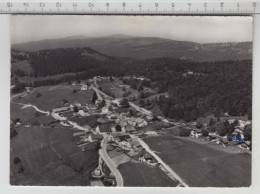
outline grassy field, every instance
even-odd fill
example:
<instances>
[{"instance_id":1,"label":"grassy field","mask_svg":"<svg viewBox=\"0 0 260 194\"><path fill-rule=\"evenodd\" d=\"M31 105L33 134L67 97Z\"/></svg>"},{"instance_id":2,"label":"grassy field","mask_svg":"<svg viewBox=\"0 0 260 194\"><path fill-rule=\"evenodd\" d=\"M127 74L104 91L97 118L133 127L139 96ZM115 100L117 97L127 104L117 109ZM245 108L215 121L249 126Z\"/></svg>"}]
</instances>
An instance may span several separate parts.
<instances>
[{"instance_id":1,"label":"grassy field","mask_svg":"<svg viewBox=\"0 0 260 194\"><path fill-rule=\"evenodd\" d=\"M99 82L99 84L103 91L109 95L113 96L117 98L122 98L124 93L124 91L119 87L120 83L118 80L116 81L103 80Z\"/></svg>"},{"instance_id":2,"label":"grassy field","mask_svg":"<svg viewBox=\"0 0 260 194\"><path fill-rule=\"evenodd\" d=\"M32 107L21 109L22 106L11 102L10 109L11 119L16 120L18 117L23 125L13 127L18 134L11 138L10 147L10 183L13 185L89 185L90 172L97 166L98 154L95 146L91 146L86 152L82 152L76 145L76 137L73 137L73 133L77 131L67 127L62 127L60 124L56 123L49 126L48 123L53 122L53 118L37 112ZM36 88L37 91L19 100L23 103L34 104L40 108L46 110L58 106L60 99L64 98L70 99L74 95L72 87L58 85L60 86L48 87L44 87ZM77 93L75 98L83 103L89 100L87 91L85 94L81 93ZM35 97L36 92L41 92L42 96L38 98ZM30 127L26 127L27 123L31 125ZM14 99L15 102L19 99ZM70 96L68 98L64 95Z\"/></svg>"},{"instance_id":3,"label":"grassy field","mask_svg":"<svg viewBox=\"0 0 260 194\"><path fill-rule=\"evenodd\" d=\"M14 101L22 103L29 104L29 103L35 105L41 109L46 111L55 108L64 106L63 103L63 99L68 101L70 103L78 103L85 104L90 102L91 100L92 95L92 91L79 91L80 87L78 86L66 85L58 85L54 86L45 86L34 88L33 92L26 96L20 99L15 97ZM38 92L42 96L38 97L37 97ZM73 92L75 90L78 92Z\"/></svg>"},{"instance_id":4,"label":"grassy field","mask_svg":"<svg viewBox=\"0 0 260 194\"><path fill-rule=\"evenodd\" d=\"M134 186L147 187L151 187L162 186L160 187L176 186L177 184L170 179L157 167L150 167L144 164L138 163L129 162L122 164L118 167L123 177L124 181L124 186Z\"/></svg>"},{"instance_id":5,"label":"grassy field","mask_svg":"<svg viewBox=\"0 0 260 194\"><path fill-rule=\"evenodd\" d=\"M13 120L17 118L20 118L21 121L25 122L29 120L34 117L35 113L36 113L35 109L31 108L21 109L22 105L19 105L14 103L10 103L10 114L11 120Z\"/></svg>"},{"instance_id":6,"label":"grassy field","mask_svg":"<svg viewBox=\"0 0 260 194\"><path fill-rule=\"evenodd\" d=\"M130 88L125 87L123 83L123 82L118 79L114 79L113 81L107 80L103 80L98 82L99 85L105 93L116 98L122 98L124 97L129 98L131 96L136 96L138 95L138 91L135 90L129 87Z\"/></svg>"},{"instance_id":7,"label":"grassy field","mask_svg":"<svg viewBox=\"0 0 260 194\"><path fill-rule=\"evenodd\" d=\"M99 124L97 122L98 116L96 115L92 115L90 116L82 117L78 116L74 117L71 117L70 120L77 123L78 125L82 126L89 125L91 127L95 127Z\"/></svg>"},{"instance_id":8,"label":"grassy field","mask_svg":"<svg viewBox=\"0 0 260 194\"><path fill-rule=\"evenodd\" d=\"M17 128L18 135L11 139L10 166L10 183L13 185L90 185L89 180L90 172L96 167L98 158L97 150L93 149L82 153L77 146L74 138L72 134L75 130L67 128L50 128L32 127L28 128L22 127ZM15 162L16 156L20 159L20 163ZM23 169L21 173L21 168Z\"/></svg>"},{"instance_id":9,"label":"grassy field","mask_svg":"<svg viewBox=\"0 0 260 194\"><path fill-rule=\"evenodd\" d=\"M11 120L20 119L20 122L25 125L27 124L32 125L39 125L43 124L44 125L48 125L56 121L51 115L47 116L44 114L37 112L34 108L30 107L23 109L20 108L23 106L13 103L11 103L10 108L10 114Z\"/></svg>"},{"instance_id":10,"label":"grassy field","mask_svg":"<svg viewBox=\"0 0 260 194\"><path fill-rule=\"evenodd\" d=\"M69 81L71 77L75 77L82 74L83 73L85 72L79 72L77 73L65 73L52 75L46 76L39 77L41 76L36 77L28 76L18 77L19 82L24 83L28 83L40 81L55 80L59 81L60 80L66 80L67 77ZM18 61L18 65L20 65L19 63L22 63ZM21 70L24 70L23 65L22 67L23 69ZM29 70L25 70L26 72ZM17 69L17 67L14 68ZM31 68L30 65L29 67ZM32 73L32 70L31 71Z\"/></svg>"},{"instance_id":11,"label":"grassy field","mask_svg":"<svg viewBox=\"0 0 260 194\"><path fill-rule=\"evenodd\" d=\"M169 135L165 136L151 137L144 139L151 148L159 153L157 154L175 171L179 174L188 185L196 187L236 187L249 186L251 183L251 155L245 153L233 154L228 153L218 150L214 149L210 146L198 144L184 139L177 138L173 136Z\"/></svg>"}]
</instances>

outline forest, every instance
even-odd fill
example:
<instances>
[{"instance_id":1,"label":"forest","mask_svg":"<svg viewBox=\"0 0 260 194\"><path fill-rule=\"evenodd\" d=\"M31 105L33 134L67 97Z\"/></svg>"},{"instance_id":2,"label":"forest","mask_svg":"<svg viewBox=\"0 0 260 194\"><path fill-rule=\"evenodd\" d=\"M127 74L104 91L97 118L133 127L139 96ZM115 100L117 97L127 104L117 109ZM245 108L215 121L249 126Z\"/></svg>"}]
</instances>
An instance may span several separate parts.
<instances>
[{"instance_id":1,"label":"forest","mask_svg":"<svg viewBox=\"0 0 260 194\"><path fill-rule=\"evenodd\" d=\"M230 115L238 116L247 115L251 120L252 102L252 61L248 60L240 61L210 62L198 63L186 62L182 64L176 61L172 63L171 59L166 59L161 61L162 62L149 63L145 76L150 78L158 83L162 91L168 91L169 95L169 98L162 98L157 102L164 114L169 117L179 119L183 119L187 121L194 120L199 117L211 114L218 116L228 113Z\"/></svg>"},{"instance_id":2,"label":"forest","mask_svg":"<svg viewBox=\"0 0 260 194\"><path fill-rule=\"evenodd\" d=\"M138 60L127 58L111 57L98 52L89 48L71 48L67 49L58 49L37 51L24 54L22 59L17 56L17 52L12 53L12 59L16 61L23 60L27 60L30 64L32 71L29 76L26 72L22 73L16 70L12 70L12 81L16 86L12 92L19 92L23 87L28 86L53 85L61 82L87 79L97 75L106 76L122 76L131 75L144 76L151 79L154 84L150 87L155 87L159 89L159 92L169 92L169 98L160 97L156 102L165 116L177 119L183 119L188 122L209 114L222 115L227 112L230 115L248 115L251 119L252 105L252 60L246 60L211 62L198 62L169 58L151 58L143 60ZM24 83L19 81L19 77L27 76L35 78L63 74L70 72L76 73L75 74L54 79L48 79Z\"/></svg>"}]
</instances>

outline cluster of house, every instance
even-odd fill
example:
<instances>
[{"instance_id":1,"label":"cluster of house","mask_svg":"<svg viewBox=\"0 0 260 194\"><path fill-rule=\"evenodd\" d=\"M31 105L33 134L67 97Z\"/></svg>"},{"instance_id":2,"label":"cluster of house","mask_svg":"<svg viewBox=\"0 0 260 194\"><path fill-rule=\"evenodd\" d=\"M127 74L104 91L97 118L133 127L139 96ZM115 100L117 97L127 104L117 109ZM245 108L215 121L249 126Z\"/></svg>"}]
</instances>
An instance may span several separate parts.
<instances>
[{"instance_id":1,"label":"cluster of house","mask_svg":"<svg viewBox=\"0 0 260 194\"><path fill-rule=\"evenodd\" d=\"M125 152L130 156L135 158L139 162L147 164L151 166L156 166L157 162L152 156L145 151L138 141L134 139L124 132L131 132L136 131L137 128L141 128L147 126L149 120L152 120L152 117L148 114L145 118L145 114L137 117L129 114L129 112L119 112L113 111L119 108L126 107L128 111L129 104L121 99L107 100L106 101L102 98L99 99L105 101L102 107L97 106L98 96L97 92L94 106L92 107L87 107L86 112L83 107L78 106L80 111L77 112L82 116L88 116L89 111L98 109L101 110L101 115L105 115L98 118L97 121L99 124L92 130L88 130L92 132L87 132L78 134L80 138L78 145L84 151L84 147L90 143L99 141L99 138L103 138L101 134L104 133L109 134L110 141L114 143L110 144L116 146ZM93 173L93 177L99 177L102 173L100 168L97 168ZM95 77L94 82L104 78ZM86 90L89 88L82 86L81 90ZM158 135L153 133L146 133L149 135ZM101 137L98 137L100 135Z\"/></svg>"},{"instance_id":2,"label":"cluster of house","mask_svg":"<svg viewBox=\"0 0 260 194\"><path fill-rule=\"evenodd\" d=\"M79 131L81 132L76 132L72 135L75 137L77 137L79 138L76 144L81 150L81 151L85 152L87 149L91 149L96 148L97 144L102 140L103 136L97 133L93 133L89 131Z\"/></svg>"},{"instance_id":3,"label":"cluster of house","mask_svg":"<svg viewBox=\"0 0 260 194\"><path fill-rule=\"evenodd\" d=\"M121 125L119 126L125 127L129 126L136 127L143 127L147 125L148 123L145 119L137 117L138 118L134 117L129 117L125 116L122 114L120 115L119 115L117 119L114 121L119 124Z\"/></svg>"},{"instance_id":4,"label":"cluster of house","mask_svg":"<svg viewBox=\"0 0 260 194\"><path fill-rule=\"evenodd\" d=\"M153 167L158 166L156 165L160 165L159 164L150 154L146 152L146 153L139 157L139 161L143 163L145 163Z\"/></svg>"},{"instance_id":5,"label":"cluster of house","mask_svg":"<svg viewBox=\"0 0 260 194\"><path fill-rule=\"evenodd\" d=\"M242 120L238 118L231 118L225 120L228 121L229 124L233 124L236 120L237 124L232 132L233 133L228 133L223 136L220 136L216 131L212 132L209 132L205 133L205 130L199 129L194 126L197 124L192 124L190 135L191 137L196 138L200 138L204 137L208 140L224 146L225 147L228 145L237 145L241 148L243 149L250 150L251 144L251 142L245 138L244 132L246 126L251 124L251 122L250 121L245 119L243 120ZM224 119L223 117L222 120Z\"/></svg>"},{"instance_id":6,"label":"cluster of house","mask_svg":"<svg viewBox=\"0 0 260 194\"><path fill-rule=\"evenodd\" d=\"M152 156L147 152L145 150L138 141L127 134L122 134L120 135L111 135L111 142L112 142L116 143L117 147L118 145L120 149L124 150L124 152L127 152L127 155L140 162L148 165L153 167L157 165L158 165L158 163L154 158L153 156Z\"/></svg>"}]
</instances>

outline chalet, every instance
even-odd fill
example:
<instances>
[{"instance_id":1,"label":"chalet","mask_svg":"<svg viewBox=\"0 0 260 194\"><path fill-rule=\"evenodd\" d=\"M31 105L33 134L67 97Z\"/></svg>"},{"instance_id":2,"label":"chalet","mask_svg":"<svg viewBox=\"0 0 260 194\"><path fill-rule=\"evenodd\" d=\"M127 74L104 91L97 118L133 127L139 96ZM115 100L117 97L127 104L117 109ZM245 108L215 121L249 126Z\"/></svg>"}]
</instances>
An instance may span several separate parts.
<instances>
[{"instance_id":1,"label":"chalet","mask_svg":"<svg viewBox=\"0 0 260 194\"><path fill-rule=\"evenodd\" d=\"M109 111L108 107L106 106L104 106L101 111L103 114L107 114Z\"/></svg>"},{"instance_id":2,"label":"chalet","mask_svg":"<svg viewBox=\"0 0 260 194\"><path fill-rule=\"evenodd\" d=\"M242 134L238 133L233 133L233 134L227 137L228 141L231 141L238 144L244 143L244 136Z\"/></svg>"},{"instance_id":3,"label":"chalet","mask_svg":"<svg viewBox=\"0 0 260 194\"><path fill-rule=\"evenodd\" d=\"M106 124L102 124L98 126L97 125L98 130L102 133L107 132L105 133L112 132L111 128L115 125L112 123L104 123Z\"/></svg>"},{"instance_id":4,"label":"chalet","mask_svg":"<svg viewBox=\"0 0 260 194\"><path fill-rule=\"evenodd\" d=\"M82 85L80 89L80 90L84 91L88 90L88 86L86 85Z\"/></svg>"},{"instance_id":5,"label":"chalet","mask_svg":"<svg viewBox=\"0 0 260 194\"><path fill-rule=\"evenodd\" d=\"M147 135L150 136L157 136L158 135L156 131L148 131L144 133Z\"/></svg>"},{"instance_id":6,"label":"chalet","mask_svg":"<svg viewBox=\"0 0 260 194\"><path fill-rule=\"evenodd\" d=\"M30 93L31 91L31 87L25 87L27 93Z\"/></svg>"},{"instance_id":7,"label":"chalet","mask_svg":"<svg viewBox=\"0 0 260 194\"><path fill-rule=\"evenodd\" d=\"M116 181L115 178L111 177L106 177L108 176L104 177L103 181L105 185L115 186L116 185Z\"/></svg>"},{"instance_id":8,"label":"chalet","mask_svg":"<svg viewBox=\"0 0 260 194\"><path fill-rule=\"evenodd\" d=\"M132 138L128 135L120 135L116 137L120 140L118 141L127 141Z\"/></svg>"},{"instance_id":9,"label":"chalet","mask_svg":"<svg viewBox=\"0 0 260 194\"><path fill-rule=\"evenodd\" d=\"M121 141L118 143L121 148L125 150L131 150L131 145L128 141L122 140L124 141Z\"/></svg>"},{"instance_id":10,"label":"chalet","mask_svg":"<svg viewBox=\"0 0 260 194\"><path fill-rule=\"evenodd\" d=\"M104 175L102 171L98 166L91 174L93 178L99 179L103 177Z\"/></svg>"},{"instance_id":11,"label":"chalet","mask_svg":"<svg viewBox=\"0 0 260 194\"><path fill-rule=\"evenodd\" d=\"M129 125L127 125L124 127L124 131L127 132L131 132L136 130L133 126Z\"/></svg>"},{"instance_id":12,"label":"chalet","mask_svg":"<svg viewBox=\"0 0 260 194\"><path fill-rule=\"evenodd\" d=\"M81 103L77 102L73 104L75 105L73 106L80 107L81 107Z\"/></svg>"},{"instance_id":13,"label":"chalet","mask_svg":"<svg viewBox=\"0 0 260 194\"><path fill-rule=\"evenodd\" d=\"M120 100L119 105L120 107L124 108L128 108L130 106L127 99L125 98L124 98Z\"/></svg>"},{"instance_id":14,"label":"chalet","mask_svg":"<svg viewBox=\"0 0 260 194\"><path fill-rule=\"evenodd\" d=\"M129 89L131 87L129 85L121 84L118 86L121 88Z\"/></svg>"},{"instance_id":15,"label":"chalet","mask_svg":"<svg viewBox=\"0 0 260 194\"><path fill-rule=\"evenodd\" d=\"M105 118L100 117L102 118L98 118L97 121L97 122L101 124L112 123L112 121L104 117Z\"/></svg>"},{"instance_id":16,"label":"chalet","mask_svg":"<svg viewBox=\"0 0 260 194\"><path fill-rule=\"evenodd\" d=\"M146 152L147 153L143 153L145 154L139 157L139 161L147 164L152 166L156 166L158 164L156 160L149 154Z\"/></svg>"},{"instance_id":17,"label":"chalet","mask_svg":"<svg viewBox=\"0 0 260 194\"><path fill-rule=\"evenodd\" d=\"M103 136L99 134L93 134L91 135L93 140L93 141L98 140L102 140L103 138Z\"/></svg>"}]
</instances>

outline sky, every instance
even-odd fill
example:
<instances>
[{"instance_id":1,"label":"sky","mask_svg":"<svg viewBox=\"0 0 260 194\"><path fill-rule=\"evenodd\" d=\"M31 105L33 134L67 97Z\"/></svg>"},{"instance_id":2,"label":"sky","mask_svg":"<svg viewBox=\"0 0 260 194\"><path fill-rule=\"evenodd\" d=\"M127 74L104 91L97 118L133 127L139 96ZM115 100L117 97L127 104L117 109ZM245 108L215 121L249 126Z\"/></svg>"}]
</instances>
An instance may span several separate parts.
<instances>
[{"instance_id":1,"label":"sky","mask_svg":"<svg viewBox=\"0 0 260 194\"><path fill-rule=\"evenodd\" d=\"M48 39L62 38L72 36L100 37L118 34L133 36L158 37L166 38L175 40L190 41L202 43L217 42L233 42L252 41L253 31L253 17L231 16L226 17L222 16L94 16L58 15L54 16L46 15L17 15L15 16L11 16L10 29L12 43L18 43Z\"/></svg>"}]
</instances>

